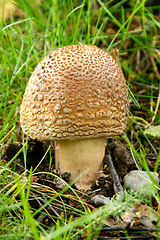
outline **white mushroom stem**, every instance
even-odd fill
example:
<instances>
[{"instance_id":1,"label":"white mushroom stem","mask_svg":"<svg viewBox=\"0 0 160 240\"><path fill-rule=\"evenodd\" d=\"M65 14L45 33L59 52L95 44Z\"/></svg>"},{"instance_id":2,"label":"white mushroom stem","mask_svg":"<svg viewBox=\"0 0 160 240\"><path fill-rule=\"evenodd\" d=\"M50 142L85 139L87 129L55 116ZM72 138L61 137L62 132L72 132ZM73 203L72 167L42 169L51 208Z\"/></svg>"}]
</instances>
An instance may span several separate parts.
<instances>
[{"instance_id":1,"label":"white mushroom stem","mask_svg":"<svg viewBox=\"0 0 160 240\"><path fill-rule=\"evenodd\" d=\"M78 181L76 183L77 188L82 189L89 189L94 182L95 182L98 177L98 176L102 170L103 159L105 154L105 138L94 138L96 139L70 140L56 141L55 144L55 159L56 169L60 171L61 175L62 173L67 172L71 173L71 180L74 180L79 177Z\"/></svg>"}]
</instances>

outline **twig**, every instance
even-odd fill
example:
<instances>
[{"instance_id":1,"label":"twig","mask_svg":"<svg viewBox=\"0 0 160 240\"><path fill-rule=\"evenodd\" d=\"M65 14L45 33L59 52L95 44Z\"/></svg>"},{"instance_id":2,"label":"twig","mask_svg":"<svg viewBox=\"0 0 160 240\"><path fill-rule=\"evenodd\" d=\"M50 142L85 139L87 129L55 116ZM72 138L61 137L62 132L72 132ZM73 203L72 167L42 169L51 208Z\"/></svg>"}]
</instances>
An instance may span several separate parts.
<instances>
[{"instance_id":1,"label":"twig","mask_svg":"<svg viewBox=\"0 0 160 240\"><path fill-rule=\"evenodd\" d=\"M118 176L114 167L113 163L109 154L107 153L106 152L104 159L104 160L107 164L111 177L113 181L113 184L115 193L118 193L122 195L123 197L123 189Z\"/></svg>"},{"instance_id":2,"label":"twig","mask_svg":"<svg viewBox=\"0 0 160 240\"><path fill-rule=\"evenodd\" d=\"M142 235L143 236L130 236L130 239L151 239L151 237L156 239L157 236L151 232L155 232L158 230L155 228L150 228L131 227L127 225L124 226L120 226L106 227L101 228L101 232L104 231L108 232L113 231L113 232L116 231L114 232L121 231L127 231L128 234L134 233L138 232L140 235L140 232L145 233L143 232L147 233ZM111 238L112 237L107 237L103 236L104 237L99 236L98 238L99 240L102 239L111 239ZM118 237L119 238L118 239L124 240L129 238L127 237ZM117 239L118 238L113 236L112 239L116 239ZM94 232L94 229L93 230Z\"/></svg>"},{"instance_id":3,"label":"twig","mask_svg":"<svg viewBox=\"0 0 160 240\"><path fill-rule=\"evenodd\" d=\"M155 232L158 230L155 228L139 227L131 227L127 225L123 225L125 226L121 226L105 227L101 228L101 231L118 231L125 230L133 232L137 231L148 232Z\"/></svg>"},{"instance_id":4,"label":"twig","mask_svg":"<svg viewBox=\"0 0 160 240\"><path fill-rule=\"evenodd\" d=\"M152 86L138 82L134 81L134 85L144 86L143 87L145 88L157 90L159 90L159 87L153 86Z\"/></svg>"},{"instance_id":5,"label":"twig","mask_svg":"<svg viewBox=\"0 0 160 240\"><path fill-rule=\"evenodd\" d=\"M102 240L109 239L113 239L117 240L117 239L121 240L125 240L132 239L130 240L134 239L137 240L138 239L142 239L146 240L147 239L151 239L151 235L149 234L142 236L130 236L129 238L127 237L117 237L119 238L115 237L108 237L102 236L101 238L101 236L97 238L97 240L101 240L102 238ZM152 236L152 239L154 237L156 240L156 237L157 236Z\"/></svg>"}]
</instances>

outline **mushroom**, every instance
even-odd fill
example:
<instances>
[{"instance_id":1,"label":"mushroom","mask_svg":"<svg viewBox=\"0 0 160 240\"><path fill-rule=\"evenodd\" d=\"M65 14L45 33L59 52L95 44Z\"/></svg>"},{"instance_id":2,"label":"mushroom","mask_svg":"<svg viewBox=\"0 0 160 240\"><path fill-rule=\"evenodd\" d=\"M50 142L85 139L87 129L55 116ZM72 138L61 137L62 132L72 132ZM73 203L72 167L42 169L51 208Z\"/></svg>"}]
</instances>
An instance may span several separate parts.
<instances>
[{"instance_id":1,"label":"mushroom","mask_svg":"<svg viewBox=\"0 0 160 240\"><path fill-rule=\"evenodd\" d=\"M120 66L112 56L101 49L95 46L80 44L76 45L67 46L54 50L42 59L33 72L27 85L23 98L20 113L20 122L24 133L29 135L32 139L36 139L40 141L48 140L55 141L55 167L62 175L65 171L71 173L71 181L79 177L76 186L82 189L89 189L102 171L103 160L105 152L105 137L108 137L122 134L126 127L129 107L127 86Z\"/></svg>"}]
</instances>

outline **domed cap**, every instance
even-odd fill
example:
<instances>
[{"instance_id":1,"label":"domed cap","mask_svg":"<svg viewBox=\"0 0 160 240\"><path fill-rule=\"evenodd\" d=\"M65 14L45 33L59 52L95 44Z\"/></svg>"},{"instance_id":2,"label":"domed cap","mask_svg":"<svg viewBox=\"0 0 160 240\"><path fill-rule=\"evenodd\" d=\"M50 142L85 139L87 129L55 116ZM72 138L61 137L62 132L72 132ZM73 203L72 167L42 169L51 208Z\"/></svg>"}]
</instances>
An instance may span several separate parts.
<instances>
[{"instance_id":1,"label":"domed cap","mask_svg":"<svg viewBox=\"0 0 160 240\"><path fill-rule=\"evenodd\" d=\"M81 44L77 45L66 46L53 51L43 58L37 66L30 78L25 91L22 102L20 114L20 120L21 126L25 134L29 131L29 136L34 139L43 140L57 140L106 137L122 134L123 130L125 129L127 120L129 107L128 102L128 93L126 83L120 66L111 55L95 46L85 45Z\"/></svg>"}]
</instances>

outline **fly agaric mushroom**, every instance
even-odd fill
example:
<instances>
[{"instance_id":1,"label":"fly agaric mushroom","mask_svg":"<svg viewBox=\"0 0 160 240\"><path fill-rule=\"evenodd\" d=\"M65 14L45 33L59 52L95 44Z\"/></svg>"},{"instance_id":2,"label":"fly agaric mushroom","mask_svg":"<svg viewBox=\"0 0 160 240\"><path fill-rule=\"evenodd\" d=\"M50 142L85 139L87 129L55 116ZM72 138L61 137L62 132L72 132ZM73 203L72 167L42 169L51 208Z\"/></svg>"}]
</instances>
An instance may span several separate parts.
<instances>
[{"instance_id":1,"label":"fly agaric mushroom","mask_svg":"<svg viewBox=\"0 0 160 240\"><path fill-rule=\"evenodd\" d=\"M40 141L49 140L55 141L55 161L56 169L62 174L65 172L71 172L71 181L80 176L76 184L77 187L83 189L89 189L95 181L102 170L102 165L105 152L105 137L121 135L126 126L129 106L128 103L128 93L126 83L120 66L112 56L95 46L81 44L75 45L67 46L54 50L42 59L35 69L28 82L23 98L20 113L20 122L24 133L27 134L29 128L29 136Z\"/></svg>"}]
</instances>

